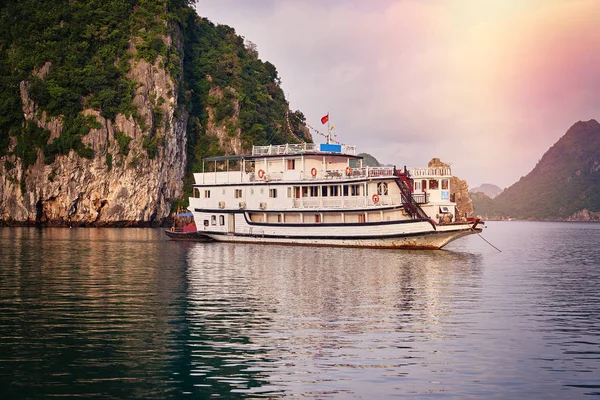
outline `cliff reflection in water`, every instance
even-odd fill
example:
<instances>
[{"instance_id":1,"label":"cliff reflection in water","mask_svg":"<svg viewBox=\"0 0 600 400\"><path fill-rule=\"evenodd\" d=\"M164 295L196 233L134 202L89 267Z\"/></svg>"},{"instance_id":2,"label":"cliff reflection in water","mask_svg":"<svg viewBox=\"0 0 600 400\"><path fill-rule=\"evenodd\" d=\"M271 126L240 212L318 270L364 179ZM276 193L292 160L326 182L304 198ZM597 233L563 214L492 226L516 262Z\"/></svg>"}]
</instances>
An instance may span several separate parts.
<instances>
[{"instance_id":1,"label":"cliff reflection in water","mask_svg":"<svg viewBox=\"0 0 600 400\"><path fill-rule=\"evenodd\" d=\"M188 315L192 350L190 374L199 385L216 385L226 383L236 392L252 392L253 396L261 394L272 397L278 394L316 396L347 392L367 394L366 383L373 380L389 379L388 394L394 393L394 381L410 372L407 368L441 341L451 340L457 334L452 326L456 308L469 309L468 303L478 301L481 273L479 256L442 251L432 252L406 252L379 250L214 244L198 244L190 248L188 259Z\"/></svg>"},{"instance_id":2,"label":"cliff reflection in water","mask_svg":"<svg viewBox=\"0 0 600 400\"><path fill-rule=\"evenodd\" d=\"M161 238L154 229L62 229L2 228L0 232L2 251L0 255L0 356L2 363L0 378L3 399L54 396L106 396L119 398L162 397L170 390L169 386L156 382L169 381L173 367L173 357L179 350L176 340L183 328L180 310L185 299L185 272L182 268L184 253L167 253L161 246Z\"/></svg>"}]
</instances>

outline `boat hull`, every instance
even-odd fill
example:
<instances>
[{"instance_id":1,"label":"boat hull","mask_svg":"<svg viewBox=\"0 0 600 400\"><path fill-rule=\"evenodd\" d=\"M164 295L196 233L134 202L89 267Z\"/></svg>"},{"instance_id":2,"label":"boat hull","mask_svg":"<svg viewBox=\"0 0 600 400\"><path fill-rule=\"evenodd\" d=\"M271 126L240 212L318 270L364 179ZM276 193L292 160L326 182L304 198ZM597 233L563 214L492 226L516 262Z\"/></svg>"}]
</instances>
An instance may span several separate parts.
<instances>
[{"instance_id":1,"label":"boat hull","mask_svg":"<svg viewBox=\"0 0 600 400\"><path fill-rule=\"evenodd\" d=\"M225 242L248 243L289 245L298 245L328 247L351 247L374 248L407 249L440 249L452 241L475 232L468 230L458 232L441 232L437 234L426 234L408 237L360 239L311 239L263 237L240 235L207 235L216 241Z\"/></svg>"},{"instance_id":2,"label":"boat hull","mask_svg":"<svg viewBox=\"0 0 600 400\"><path fill-rule=\"evenodd\" d=\"M197 223L200 227L199 232L216 241L225 242L294 245L352 247L382 248L425 249L440 249L454 240L467 235L481 232L481 228L477 226L479 222L437 225L429 220L405 220L388 222L348 224L281 224L251 223L242 212L227 215L234 220L231 224L227 223L223 226L208 226ZM200 213L196 216L198 222L208 217L208 213Z\"/></svg>"},{"instance_id":3,"label":"boat hull","mask_svg":"<svg viewBox=\"0 0 600 400\"><path fill-rule=\"evenodd\" d=\"M165 230L165 233L170 239L175 240L187 241L208 242L213 241L212 238L199 232L179 232L175 231Z\"/></svg>"}]
</instances>

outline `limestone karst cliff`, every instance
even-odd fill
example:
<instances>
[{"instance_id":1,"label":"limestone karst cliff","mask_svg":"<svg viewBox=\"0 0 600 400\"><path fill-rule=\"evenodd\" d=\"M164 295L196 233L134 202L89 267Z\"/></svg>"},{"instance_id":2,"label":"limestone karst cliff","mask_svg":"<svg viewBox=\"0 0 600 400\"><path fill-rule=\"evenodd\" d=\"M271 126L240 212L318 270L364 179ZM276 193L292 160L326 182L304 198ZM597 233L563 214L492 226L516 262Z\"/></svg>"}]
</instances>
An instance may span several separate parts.
<instances>
[{"instance_id":1,"label":"limestone karst cliff","mask_svg":"<svg viewBox=\"0 0 600 400\"><path fill-rule=\"evenodd\" d=\"M311 139L301 123L302 113L289 111L275 67L258 59L255 46L250 46L229 27L215 25L197 15L188 0L168 0L161 2L142 0L126 0L75 2L70 1L8 0L0 6L0 223L113 226L159 224L170 215L189 190L192 171L197 170L202 158L209 155L240 153L255 144Z\"/></svg>"},{"instance_id":2,"label":"limestone karst cliff","mask_svg":"<svg viewBox=\"0 0 600 400\"><path fill-rule=\"evenodd\" d=\"M450 182L450 199L456 203L457 213L457 218L466 219L464 218L470 217L473 212L473 205L469 195L469 191L467 182L453 175ZM449 164L443 162L438 158L433 158L428 164L429 168L441 167L450 168Z\"/></svg>"}]
</instances>

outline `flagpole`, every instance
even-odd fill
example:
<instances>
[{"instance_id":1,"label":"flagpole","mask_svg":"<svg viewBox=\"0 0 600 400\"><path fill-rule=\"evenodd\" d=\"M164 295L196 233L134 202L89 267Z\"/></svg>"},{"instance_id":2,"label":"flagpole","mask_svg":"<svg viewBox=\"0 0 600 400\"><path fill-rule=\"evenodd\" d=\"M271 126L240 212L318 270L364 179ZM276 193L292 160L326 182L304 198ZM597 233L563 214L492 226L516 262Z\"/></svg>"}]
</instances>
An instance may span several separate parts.
<instances>
[{"instance_id":1,"label":"flagpole","mask_svg":"<svg viewBox=\"0 0 600 400\"><path fill-rule=\"evenodd\" d=\"M330 113L329 110L327 114L328 116L327 123L328 127L327 136L327 144L330 144L330 135L331 137L329 126L330 128L329 116L330 118Z\"/></svg>"}]
</instances>

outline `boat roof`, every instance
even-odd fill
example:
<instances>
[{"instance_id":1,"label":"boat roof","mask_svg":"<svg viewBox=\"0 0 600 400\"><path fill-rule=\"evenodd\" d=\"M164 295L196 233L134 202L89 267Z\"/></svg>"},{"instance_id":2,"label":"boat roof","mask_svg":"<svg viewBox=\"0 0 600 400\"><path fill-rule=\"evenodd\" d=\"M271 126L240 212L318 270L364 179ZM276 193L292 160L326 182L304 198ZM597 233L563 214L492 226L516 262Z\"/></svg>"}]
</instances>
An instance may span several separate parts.
<instances>
[{"instance_id":1,"label":"boat roof","mask_svg":"<svg viewBox=\"0 0 600 400\"><path fill-rule=\"evenodd\" d=\"M239 160L244 159L249 157L251 156L237 155L227 155L223 156L217 156L204 158L203 161L222 161Z\"/></svg>"}]
</instances>

